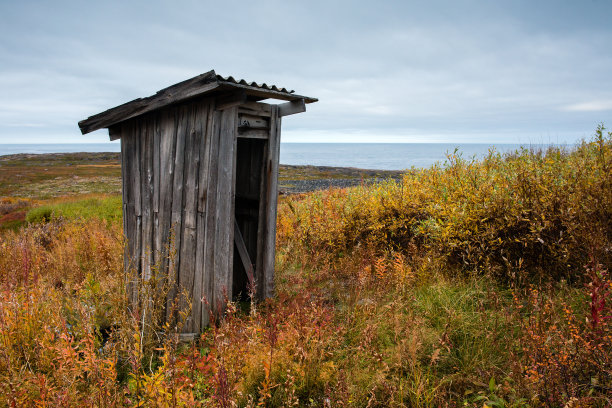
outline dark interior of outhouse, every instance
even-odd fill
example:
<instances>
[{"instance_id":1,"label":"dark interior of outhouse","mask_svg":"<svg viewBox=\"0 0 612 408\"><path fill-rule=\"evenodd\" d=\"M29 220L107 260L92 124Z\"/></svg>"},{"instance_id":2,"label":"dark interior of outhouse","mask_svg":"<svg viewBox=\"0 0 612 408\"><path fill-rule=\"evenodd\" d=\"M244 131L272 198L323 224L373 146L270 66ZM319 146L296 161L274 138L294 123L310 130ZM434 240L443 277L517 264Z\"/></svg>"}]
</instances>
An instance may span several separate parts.
<instances>
[{"instance_id":1,"label":"dark interior of outhouse","mask_svg":"<svg viewBox=\"0 0 612 408\"><path fill-rule=\"evenodd\" d=\"M256 271L261 268L263 248L257 246L263 244L262 240L258 240L258 236L263 236L261 229L264 228L263 202L265 198L264 189L264 176L267 147L267 139L243 138L239 136L237 140L235 183L235 220L244 242L250 261L253 265L254 276L257 280ZM235 238L233 262L233 301L247 301L249 297L249 278L239 253Z\"/></svg>"}]
</instances>

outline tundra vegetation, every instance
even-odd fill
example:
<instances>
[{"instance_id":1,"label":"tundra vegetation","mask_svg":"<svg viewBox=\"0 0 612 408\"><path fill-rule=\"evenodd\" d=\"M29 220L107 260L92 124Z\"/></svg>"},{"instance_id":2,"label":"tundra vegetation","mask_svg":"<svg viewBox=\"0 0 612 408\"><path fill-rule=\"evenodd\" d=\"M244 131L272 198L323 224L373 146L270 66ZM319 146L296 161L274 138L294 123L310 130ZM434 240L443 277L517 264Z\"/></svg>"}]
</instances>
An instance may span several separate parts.
<instances>
[{"instance_id":1,"label":"tundra vegetation","mask_svg":"<svg viewBox=\"0 0 612 408\"><path fill-rule=\"evenodd\" d=\"M176 327L154 318L164 309L165 282L160 275L139 283L143 299L139 308L127 310L120 200L109 191L87 191L88 195L42 198L9 196L0 202L0 215L29 211L25 225L9 224L0 234L0 406L193 406L448 407L610 406L612 399L612 282L609 271L612 255L612 134L600 126L592 139L571 148L551 147L544 151L524 149L507 155L492 151L482 160L465 159L459 152L450 153L446 162L427 169L407 171L400 180L282 197L279 205L275 297L259 304L227 304L227 313L193 343L178 343ZM29 175L34 184L43 176Z\"/></svg>"}]
</instances>

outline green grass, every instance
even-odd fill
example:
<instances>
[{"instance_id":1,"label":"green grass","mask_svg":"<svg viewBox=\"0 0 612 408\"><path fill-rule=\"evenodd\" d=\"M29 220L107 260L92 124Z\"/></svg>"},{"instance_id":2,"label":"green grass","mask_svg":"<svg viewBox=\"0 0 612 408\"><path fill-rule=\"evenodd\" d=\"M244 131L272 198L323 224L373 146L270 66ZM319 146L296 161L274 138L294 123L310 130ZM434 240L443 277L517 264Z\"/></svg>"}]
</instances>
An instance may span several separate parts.
<instances>
[{"instance_id":1,"label":"green grass","mask_svg":"<svg viewBox=\"0 0 612 408\"><path fill-rule=\"evenodd\" d=\"M111 221L120 221L122 217L122 200L121 196L109 196L111 197L91 198L40 206L29 211L26 216L26 221L33 223L47 222L53 219L61 218L68 219L87 219L96 218Z\"/></svg>"}]
</instances>

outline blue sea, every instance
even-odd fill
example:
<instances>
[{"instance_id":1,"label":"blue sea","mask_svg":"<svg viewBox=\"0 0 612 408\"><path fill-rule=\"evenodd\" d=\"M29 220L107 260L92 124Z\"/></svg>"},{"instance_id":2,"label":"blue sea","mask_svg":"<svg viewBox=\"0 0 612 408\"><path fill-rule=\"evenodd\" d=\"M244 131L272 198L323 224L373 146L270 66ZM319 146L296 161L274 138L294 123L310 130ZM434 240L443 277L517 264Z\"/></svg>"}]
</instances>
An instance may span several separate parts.
<instances>
[{"instance_id":1,"label":"blue sea","mask_svg":"<svg viewBox=\"0 0 612 408\"><path fill-rule=\"evenodd\" d=\"M522 146L518 144L476 144L468 143L464 144L434 143L281 143L280 161L282 164L348 167L371 169L401 170L413 167L419 168L428 167L435 163L444 161L447 154L457 150L465 159L480 158L486 155L491 148L499 152L510 152L518 149ZM117 152L121 149L119 143L107 143L73 144L0 144L0 155L23 153L97 152ZM546 148L546 145L524 145L528 148Z\"/></svg>"}]
</instances>

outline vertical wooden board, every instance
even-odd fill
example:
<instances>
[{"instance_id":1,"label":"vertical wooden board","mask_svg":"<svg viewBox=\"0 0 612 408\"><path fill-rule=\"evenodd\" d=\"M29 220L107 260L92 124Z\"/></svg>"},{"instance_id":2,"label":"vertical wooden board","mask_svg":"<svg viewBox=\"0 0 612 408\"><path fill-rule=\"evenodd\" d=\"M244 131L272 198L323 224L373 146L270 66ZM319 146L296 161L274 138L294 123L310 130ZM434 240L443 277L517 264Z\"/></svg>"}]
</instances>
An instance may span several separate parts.
<instances>
[{"instance_id":1,"label":"vertical wooden board","mask_svg":"<svg viewBox=\"0 0 612 408\"><path fill-rule=\"evenodd\" d=\"M175 156L176 138L176 124L175 109L165 109L160 116L160 147L159 151L160 157L159 190L159 226L157 234L160 244L158 247L162 254L162 258L160 261L160 269L166 277L168 273L168 251L170 242L170 234L172 207Z\"/></svg>"},{"instance_id":2,"label":"vertical wooden board","mask_svg":"<svg viewBox=\"0 0 612 408\"><path fill-rule=\"evenodd\" d=\"M199 150L198 141L201 137L201 129L197 129L197 110L195 105L190 105L188 112L188 124L185 148L185 157L183 209L183 221L179 271L179 285L182 292L187 296L186 300L181 297L180 309L185 310L191 302L192 312L190 317L184 322L183 332L190 333L195 331L194 326L199 326L199 318L194 321L193 316L198 306L193 304L194 294L194 284L196 248L196 223L197 201L197 186L199 166Z\"/></svg>"},{"instance_id":3,"label":"vertical wooden board","mask_svg":"<svg viewBox=\"0 0 612 408\"><path fill-rule=\"evenodd\" d=\"M207 156L208 148L208 116L210 112L210 103L206 101L198 104L195 125L198 133L197 146L193 147L198 149L199 165L197 176L196 231L196 240L194 278L192 303L193 327L194 332L199 332L208 322L208 311L203 302L207 295L204 283L204 256L206 224L206 219L205 214L200 210L204 208L205 194L202 194L201 190L206 190L206 176L209 159ZM206 319L201 315L206 313Z\"/></svg>"},{"instance_id":4,"label":"vertical wooden board","mask_svg":"<svg viewBox=\"0 0 612 408\"><path fill-rule=\"evenodd\" d=\"M129 190L133 195L133 212L130 218L131 229L132 253L133 266L132 281L131 301L133 305L137 305L139 296L138 291L138 279L140 279L142 274L141 245L142 230L141 217L142 210L141 189L140 153L141 147L141 133L139 124L132 120L130 134L131 142L130 161L131 185Z\"/></svg>"},{"instance_id":5,"label":"vertical wooden board","mask_svg":"<svg viewBox=\"0 0 612 408\"><path fill-rule=\"evenodd\" d=\"M141 184L140 180L141 176L140 169L140 155L141 135L139 123L133 122L131 124L131 129L132 147L131 160L132 190L134 194L134 210L137 217L141 217L141 192L140 188Z\"/></svg>"},{"instance_id":6,"label":"vertical wooden board","mask_svg":"<svg viewBox=\"0 0 612 408\"><path fill-rule=\"evenodd\" d=\"M214 268L216 231L217 225L217 198L219 155L221 111L215 111L211 105L208 135L208 157L209 161L206 181L207 187L206 201L205 205L206 211L205 215L206 223L204 249L203 285L211 311L215 313L223 307L222 303L218 304L215 295L215 270Z\"/></svg>"},{"instance_id":7,"label":"vertical wooden board","mask_svg":"<svg viewBox=\"0 0 612 408\"><path fill-rule=\"evenodd\" d=\"M274 274L275 252L277 204L278 194L278 169L280 150L280 133L281 119L278 115L278 106L271 106L271 119L268 160L268 167L266 176L268 179L268 185L266 209L266 223L263 276L264 282L264 298L273 296L274 288Z\"/></svg>"},{"instance_id":8,"label":"vertical wooden board","mask_svg":"<svg viewBox=\"0 0 612 408\"><path fill-rule=\"evenodd\" d=\"M205 212L207 199L208 186L207 182L210 162L210 137L212 129L212 124L213 108L212 104L209 100L205 100L199 107L199 111L202 116L202 121L200 124L203 136L199 146L200 150L201 164L199 172L198 188L198 193L197 212Z\"/></svg>"},{"instance_id":9,"label":"vertical wooden board","mask_svg":"<svg viewBox=\"0 0 612 408\"><path fill-rule=\"evenodd\" d=\"M159 113L154 116L153 133L153 204L153 247L154 251L153 256L153 260L156 270L160 273L162 273L161 262L163 254L161 250L162 248L162 241L160 231L159 209L160 205L160 156L161 124Z\"/></svg>"},{"instance_id":10,"label":"vertical wooden board","mask_svg":"<svg viewBox=\"0 0 612 408\"><path fill-rule=\"evenodd\" d=\"M193 296L192 301L192 313L194 320L193 332L199 332L209 324L208 314L209 310L207 306L208 298L208 294L205 286L204 267L205 260L204 258L206 227L206 213L197 212L196 242L195 265Z\"/></svg>"},{"instance_id":11,"label":"vertical wooden board","mask_svg":"<svg viewBox=\"0 0 612 408\"><path fill-rule=\"evenodd\" d=\"M215 200L209 200L209 178L211 174L211 163L216 162L218 138L213 137L214 131L214 112L211 100L206 100L203 105L206 111L206 121L204 124L204 132L203 139L200 143L200 155L201 159L198 186L198 240L196 252L196 270L200 277L200 302L201 306L200 315L200 328L206 327L209 323L209 316L211 307L213 303L211 284L213 274L212 265L212 257L208 256L210 250L208 246L212 220L209 222L209 206L210 202ZM216 157L213 159L213 153Z\"/></svg>"},{"instance_id":12,"label":"vertical wooden board","mask_svg":"<svg viewBox=\"0 0 612 408\"><path fill-rule=\"evenodd\" d=\"M185 150L184 190L183 219L183 228L196 228L197 198L197 188L200 157L199 156L199 145L198 140L202 138L201 119L197 119L198 113L197 106L191 106L188 115L188 129Z\"/></svg>"},{"instance_id":13,"label":"vertical wooden board","mask_svg":"<svg viewBox=\"0 0 612 408\"><path fill-rule=\"evenodd\" d=\"M265 290L264 275L264 253L266 245L266 236L267 224L266 220L267 218L266 213L268 197L267 191L268 187L268 179L267 174L269 151L269 137L268 140L265 144L262 154L259 170L261 176L259 188L259 197L260 197L258 213L257 244L257 253L255 271L257 291L256 295L258 299L263 299Z\"/></svg>"},{"instance_id":14,"label":"vertical wooden board","mask_svg":"<svg viewBox=\"0 0 612 408\"><path fill-rule=\"evenodd\" d=\"M153 224L152 203L153 199L152 195L153 181L152 157L153 155L152 142L151 121L147 119L140 120L141 136L141 189L142 211L142 243L141 247L142 267L142 279L146 281L151 277L152 256L153 246Z\"/></svg>"},{"instance_id":15,"label":"vertical wooden board","mask_svg":"<svg viewBox=\"0 0 612 408\"><path fill-rule=\"evenodd\" d=\"M233 287L234 251L235 246L234 242L235 224L236 224L235 217L236 212L235 209L236 200L235 196L236 184L236 164L238 124L238 108L237 106L232 109L232 112L227 114L233 115L229 119L229 123L228 135L230 138L227 143L231 146L231 151L227 153L230 174L228 199L230 204L229 215L226 219L228 223L228 243L229 247L227 263L228 278L228 296L230 300L234 299Z\"/></svg>"},{"instance_id":16,"label":"vertical wooden board","mask_svg":"<svg viewBox=\"0 0 612 408\"><path fill-rule=\"evenodd\" d=\"M249 151L249 140L240 138L236 140L234 178L235 176L235 209L233 213L235 217L235 221L242 236L244 237L246 224L248 224L248 220L244 212L249 199L248 195L249 163L250 158ZM243 266L243 262L234 262L232 266L232 293L234 298L241 292L246 285L246 270Z\"/></svg>"},{"instance_id":17,"label":"vertical wooden board","mask_svg":"<svg viewBox=\"0 0 612 408\"><path fill-rule=\"evenodd\" d=\"M123 216L124 232L125 241L124 260L124 270L127 280L127 288L128 298L132 307L135 300L134 291L136 287L130 278L135 271L135 244L134 240L135 230L134 198L132 179L133 181L132 168L134 137L132 133L134 128L125 124L122 128L121 146L122 176Z\"/></svg>"},{"instance_id":18,"label":"vertical wooden board","mask_svg":"<svg viewBox=\"0 0 612 408\"><path fill-rule=\"evenodd\" d=\"M171 289L168 295L167 312L173 314L177 312L175 302L177 296L182 295L178 291L179 265L180 265L182 220L184 170L185 162L185 146L188 128L187 113L186 107L182 106L176 109L177 121L177 136L175 152L174 175L172 186L171 234L174 240L169 268L169 277L171 280ZM168 318L173 320L174 316L167 315Z\"/></svg>"},{"instance_id":19,"label":"vertical wooden board","mask_svg":"<svg viewBox=\"0 0 612 408\"><path fill-rule=\"evenodd\" d=\"M122 186L122 202L123 224L124 245L125 249L124 254L124 272L128 271L130 261L129 240L129 228L128 224L129 220L128 209L129 197L128 193L129 187L129 181L131 178L129 171L129 162L126 156L129 155L130 147L130 138L127 133L125 127L122 131L122 136L120 141L121 145L121 164Z\"/></svg>"},{"instance_id":20,"label":"vertical wooden board","mask_svg":"<svg viewBox=\"0 0 612 408\"><path fill-rule=\"evenodd\" d=\"M232 299L233 245L234 218L233 209L234 198L233 194L234 188L235 146L237 107L232 107L222 111L221 116L219 144L217 192L216 226L214 258L214 294L216 305L220 303L223 307L224 297Z\"/></svg>"}]
</instances>

